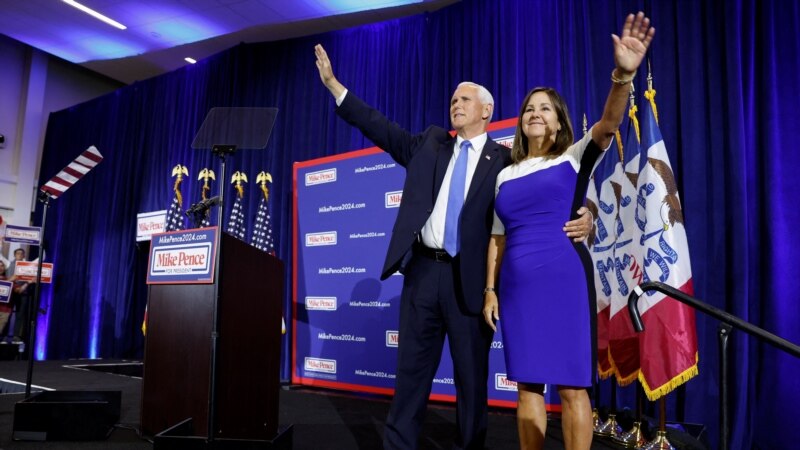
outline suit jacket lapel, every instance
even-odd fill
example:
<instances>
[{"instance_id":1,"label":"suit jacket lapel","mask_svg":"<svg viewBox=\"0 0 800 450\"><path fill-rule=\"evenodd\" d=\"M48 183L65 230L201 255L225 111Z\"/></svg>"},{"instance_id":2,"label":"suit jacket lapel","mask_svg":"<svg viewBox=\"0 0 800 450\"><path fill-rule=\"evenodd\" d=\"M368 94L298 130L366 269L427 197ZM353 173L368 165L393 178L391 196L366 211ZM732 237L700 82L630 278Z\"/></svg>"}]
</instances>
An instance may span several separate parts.
<instances>
[{"instance_id":1,"label":"suit jacket lapel","mask_svg":"<svg viewBox=\"0 0 800 450\"><path fill-rule=\"evenodd\" d=\"M474 173L467 196L464 203L467 204L477 191L490 171L491 167L496 164L499 157L499 144L496 144L492 139L487 139Z\"/></svg>"},{"instance_id":2,"label":"suit jacket lapel","mask_svg":"<svg viewBox=\"0 0 800 450\"><path fill-rule=\"evenodd\" d=\"M442 185L448 166L453 154L454 148L454 139L450 139L444 143L437 153L437 157L435 171L435 179L433 197L433 202L435 203Z\"/></svg>"}]
</instances>

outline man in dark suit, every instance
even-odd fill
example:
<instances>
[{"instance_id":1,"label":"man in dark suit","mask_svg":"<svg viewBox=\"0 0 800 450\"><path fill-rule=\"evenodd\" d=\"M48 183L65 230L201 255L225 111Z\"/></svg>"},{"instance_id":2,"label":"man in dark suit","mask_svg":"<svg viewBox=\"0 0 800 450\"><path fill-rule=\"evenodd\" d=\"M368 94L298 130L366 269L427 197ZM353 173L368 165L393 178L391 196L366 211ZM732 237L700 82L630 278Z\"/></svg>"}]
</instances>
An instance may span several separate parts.
<instances>
[{"instance_id":1,"label":"man in dark suit","mask_svg":"<svg viewBox=\"0 0 800 450\"><path fill-rule=\"evenodd\" d=\"M416 449L433 378L440 360L445 334L449 337L455 377L458 436L455 441L455 448L483 449L486 434L488 357L493 332L482 320L487 251L493 217L496 175L511 162L509 150L493 141L485 134L493 112L494 103L491 94L483 86L467 82L459 84L450 101L450 122L457 133L454 138L445 128L431 126L420 134L412 135L349 92L334 76L329 58L321 45L315 47L320 78L336 100L338 115L361 132L407 170L402 199L390 242L381 279L385 279L399 270L405 274L400 307L399 341L395 391L384 435L384 447L388 449ZM585 235L591 222L588 216L584 220L570 222L568 235Z\"/></svg>"}]
</instances>

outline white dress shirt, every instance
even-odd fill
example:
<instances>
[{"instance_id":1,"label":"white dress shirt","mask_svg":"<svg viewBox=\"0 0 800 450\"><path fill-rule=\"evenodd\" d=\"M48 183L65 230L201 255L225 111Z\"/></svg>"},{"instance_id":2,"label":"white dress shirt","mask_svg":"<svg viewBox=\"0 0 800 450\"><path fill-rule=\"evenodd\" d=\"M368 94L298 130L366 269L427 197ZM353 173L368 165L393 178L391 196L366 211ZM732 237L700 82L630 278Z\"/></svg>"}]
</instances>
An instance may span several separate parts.
<instances>
[{"instance_id":1,"label":"white dress shirt","mask_svg":"<svg viewBox=\"0 0 800 450\"><path fill-rule=\"evenodd\" d=\"M438 249L443 249L445 220L449 193L450 182L456 159L461 151L461 143L465 140L458 135L454 148L453 155L450 160L437 198L434 207L430 216L421 230L422 242L427 247ZM469 139L471 144L468 155L467 168L464 193L466 199L471 184L471 180L473 176L480 158L481 153L488 139L488 135L484 133ZM343 93L336 98L336 103L339 107L349 91L345 89Z\"/></svg>"},{"instance_id":2,"label":"white dress shirt","mask_svg":"<svg viewBox=\"0 0 800 450\"><path fill-rule=\"evenodd\" d=\"M453 155L450 160L437 198L432 213L421 230L422 242L427 247L438 249L443 249L444 243L444 231L447 206L449 194L450 182L456 159L461 151L460 145L465 140L460 136L458 136L455 145ZM484 133L469 140L471 144L468 155L467 170L464 193L466 199L471 184L471 180L473 176L480 158L481 153L488 138L488 134Z\"/></svg>"}]
</instances>

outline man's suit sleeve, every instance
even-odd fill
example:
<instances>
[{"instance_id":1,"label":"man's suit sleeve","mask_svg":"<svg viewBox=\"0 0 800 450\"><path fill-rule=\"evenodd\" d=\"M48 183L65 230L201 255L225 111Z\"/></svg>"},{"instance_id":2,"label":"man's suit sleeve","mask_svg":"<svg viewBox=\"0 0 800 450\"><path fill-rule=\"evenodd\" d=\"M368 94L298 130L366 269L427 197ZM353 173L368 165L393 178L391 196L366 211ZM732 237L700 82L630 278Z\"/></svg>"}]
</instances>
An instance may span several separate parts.
<instances>
[{"instance_id":1,"label":"man's suit sleeve","mask_svg":"<svg viewBox=\"0 0 800 450\"><path fill-rule=\"evenodd\" d=\"M393 159L403 166L407 166L415 151L419 148L424 135L413 135L395 123L390 121L381 113L364 102L349 90L342 103L336 110L337 114L348 123L357 128L370 140L376 145L391 155Z\"/></svg>"}]
</instances>

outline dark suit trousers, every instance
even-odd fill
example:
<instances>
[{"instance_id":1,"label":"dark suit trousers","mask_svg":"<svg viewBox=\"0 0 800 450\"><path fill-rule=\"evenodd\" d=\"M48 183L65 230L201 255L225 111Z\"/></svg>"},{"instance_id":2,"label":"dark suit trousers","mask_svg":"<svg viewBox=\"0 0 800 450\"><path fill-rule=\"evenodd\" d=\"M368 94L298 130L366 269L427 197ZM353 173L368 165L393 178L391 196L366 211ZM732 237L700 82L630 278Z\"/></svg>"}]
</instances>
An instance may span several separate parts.
<instances>
[{"instance_id":1,"label":"dark suit trousers","mask_svg":"<svg viewBox=\"0 0 800 450\"><path fill-rule=\"evenodd\" d=\"M457 396L457 433L454 449L483 449L486 435L487 421L487 393L488 357L492 333L480 315L466 314L458 297L455 270L458 259L453 262L438 262L421 255L414 255L407 268L401 297L398 357L395 392L385 430L384 445L385 449L416 449L434 376L440 361L445 335L448 337L455 375L454 380Z\"/></svg>"}]
</instances>

